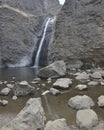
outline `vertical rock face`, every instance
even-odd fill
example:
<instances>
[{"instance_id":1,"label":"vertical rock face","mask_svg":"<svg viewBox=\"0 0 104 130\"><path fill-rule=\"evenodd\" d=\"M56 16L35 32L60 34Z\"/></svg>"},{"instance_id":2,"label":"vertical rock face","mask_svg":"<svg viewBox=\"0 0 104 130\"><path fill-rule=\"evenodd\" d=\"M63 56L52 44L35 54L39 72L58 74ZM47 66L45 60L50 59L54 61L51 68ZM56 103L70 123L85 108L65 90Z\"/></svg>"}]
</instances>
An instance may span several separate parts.
<instances>
[{"instance_id":1,"label":"vertical rock face","mask_svg":"<svg viewBox=\"0 0 104 130\"><path fill-rule=\"evenodd\" d=\"M49 56L49 61L60 60L64 59L68 64L68 65L80 63L79 61L88 62L88 64L97 63L104 63L104 17L104 1L102 0L66 0L66 1L60 13L57 18L55 29L54 40L52 44L50 44L49 49L49 53L48 58Z\"/></svg>"},{"instance_id":2,"label":"vertical rock face","mask_svg":"<svg viewBox=\"0 0 104 130\"><path fill-rule=\"evenodd\" d=\"M31 13L35 15L44 15L42 14L46 13L45 6L44 5L44 1L42 0L0 0L1 5L2 4L6 4L12 7L17 8L27 13Z\"/></svg>"},{"instance_id":3,"label":"vertical rock face","mask_svg":"<svg viewBox=\"0 0 104 130\"><path fill-rule=\"evenodd\" d=\"M12 67L16 66L16 67L29 65L32 61L32 57L33 53L36 48L36 46L38 39L39 34L40 34L43 22L43 16L39 17L29 14L26 13L16 8L10 7L9 5L7 6L0 6L0 66L7 66Z\"/></svg>"}]
</instances>

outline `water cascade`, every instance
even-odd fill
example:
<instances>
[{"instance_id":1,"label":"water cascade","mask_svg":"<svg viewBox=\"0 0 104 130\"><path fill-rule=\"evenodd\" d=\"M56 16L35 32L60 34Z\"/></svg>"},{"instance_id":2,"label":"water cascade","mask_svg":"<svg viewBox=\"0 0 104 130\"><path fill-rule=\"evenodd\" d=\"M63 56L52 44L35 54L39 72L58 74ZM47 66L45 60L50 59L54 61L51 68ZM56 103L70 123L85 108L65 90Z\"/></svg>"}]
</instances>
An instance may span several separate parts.
<instances>
[{"instance_id":1,"label":"water cascade","mask_svg":"<svg viewBox=\"0 0 104 130\"><path fill-rule=\"evenodd\" d=\"M42 48L42 47L44 43L45 38L48 27L49 23L50 25L51 19L52 18L48 18L45 25L43 33L41 40L39 44L38 50L36 54L34 65L37 69L39 66L39 61L40 55Z\"/></svg>"}]
</instances>

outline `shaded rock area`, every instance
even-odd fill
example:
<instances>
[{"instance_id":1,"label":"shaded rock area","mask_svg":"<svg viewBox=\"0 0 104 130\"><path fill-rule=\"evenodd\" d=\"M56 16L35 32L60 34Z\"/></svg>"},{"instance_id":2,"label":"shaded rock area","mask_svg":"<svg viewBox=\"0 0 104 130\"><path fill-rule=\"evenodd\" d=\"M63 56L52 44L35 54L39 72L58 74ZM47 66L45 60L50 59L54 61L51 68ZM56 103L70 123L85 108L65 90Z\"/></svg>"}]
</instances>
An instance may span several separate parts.
<instances>
[{"instance_id":1,"label":"shaded rock area","mask_svg":"<svg viewBox=\"0 0 104 130\"><path fill-rule=\"evenodd\" d=\"M66 0L66 1L61 11L58 15L55 28L54 39L52 43L51 45L50 43L48 54L49 61L53 62L51 61L59 60L60 58L65 60L67 64L67 68L72 68L74 67L78 68L82 66L84 68L89 68L89 67L98 65L98 64L103 66L104 64L104 25L103 19L104 15L104 1L100 0L74 0Z\"/></svg>"},{"instance_id":2,"label":"shaded rock area","mask_svg":"<svg viewBox=\"0 0 104 130\"><path fill-rule=\"evenodd\" d=\"M29 99L27 103L26 104L26 105L16 117L17 118L15 118L9 123L0 129L3 130L17 130L15 129L20 130L34 130L41 129L45 126L44 125L46 119L44 115L44 111L42 107L40 98L33 98Z\"/></svg>"}]
</instances>

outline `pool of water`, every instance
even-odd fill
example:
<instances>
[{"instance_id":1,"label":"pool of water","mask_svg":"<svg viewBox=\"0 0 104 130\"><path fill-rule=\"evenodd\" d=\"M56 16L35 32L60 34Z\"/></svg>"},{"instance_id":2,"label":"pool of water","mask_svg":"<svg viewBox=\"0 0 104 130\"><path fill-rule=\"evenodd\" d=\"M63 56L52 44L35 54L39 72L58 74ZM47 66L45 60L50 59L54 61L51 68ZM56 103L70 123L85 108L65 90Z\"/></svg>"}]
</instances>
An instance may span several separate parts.
<instances>
[{"instance_id":1,"label":"pool of water","mask_svg":"<svg viewBox=\"0 0 104 130\"><path fill-rule=\"evenodd\" d=\"M93 110L95 110L98 115L99 119L104 120L104 109L97 106L97 97L104 94L104 87L102 87L99 85L93 88L89 87L88 90L84 91L79 91L75 89L75 86L80 82L75 80L73 76L68 75L66 76L73 79L73 85L67 90L60 91L63 93L57 96L54 96L50 94L46 94L45 96L42 96L41 93L48 89L52 87L53 82L55 82L55 80L51 80L53 81L49 84L48 85L47 80L43 80L39 81L39 84L41 84L37 87L41 88L38 90L32 95L21 97L20 97L15 101L12 100L12 98L13 94L11 93L7 96L0 96L0 99L5 99L9 101L9 104L5 107L1 107L0 105L0 128L7 122L14 118L20 111L25 105L28 99L32 97L41 97L43 106L46 114L47 120L53 120L59 118L65 118L67 119L67 123L71 125L75 124L75 116L77 111L71 108L67 105L70 98L77 95L83 95L85 94L89 96L93 99L96 104L93 108ZM36 70L33 68L8 68L4 69L0 69L0 81L7 81L7 83L10 83L14 81L21 81L25 80L29 82L30 84L34 86L34 84L31 84L31 82L36 76ZM1 86L0 84L0 89L1 89L7 85L3 84ZM43 83L47 84L45 85L47 86L42 86ZM16 78L13 78L14 77Z\"/></svg>"}]
</instances>

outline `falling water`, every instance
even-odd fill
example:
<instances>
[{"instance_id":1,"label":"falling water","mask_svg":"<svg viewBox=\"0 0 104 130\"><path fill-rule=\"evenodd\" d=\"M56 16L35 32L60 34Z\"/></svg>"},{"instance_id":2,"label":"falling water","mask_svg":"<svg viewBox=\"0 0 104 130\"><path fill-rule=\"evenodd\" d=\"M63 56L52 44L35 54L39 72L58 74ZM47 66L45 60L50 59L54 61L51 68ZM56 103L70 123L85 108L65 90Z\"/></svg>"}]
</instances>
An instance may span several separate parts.
<instances>
[{"instance_id":1,"label":"falling water","mask_svg":"<svg viewBox=\"0 0 104 130\"><path fill-rule=\"evenodd\" d=\"M38 50L36 55L35 62L34 66L37 67L39 66L39 59L42 48L45 38L48 26L51 20L51 18L48 18L46 23L45 26L43 33L43 35L40 42Z\"/></svg>"}]
</instances>

